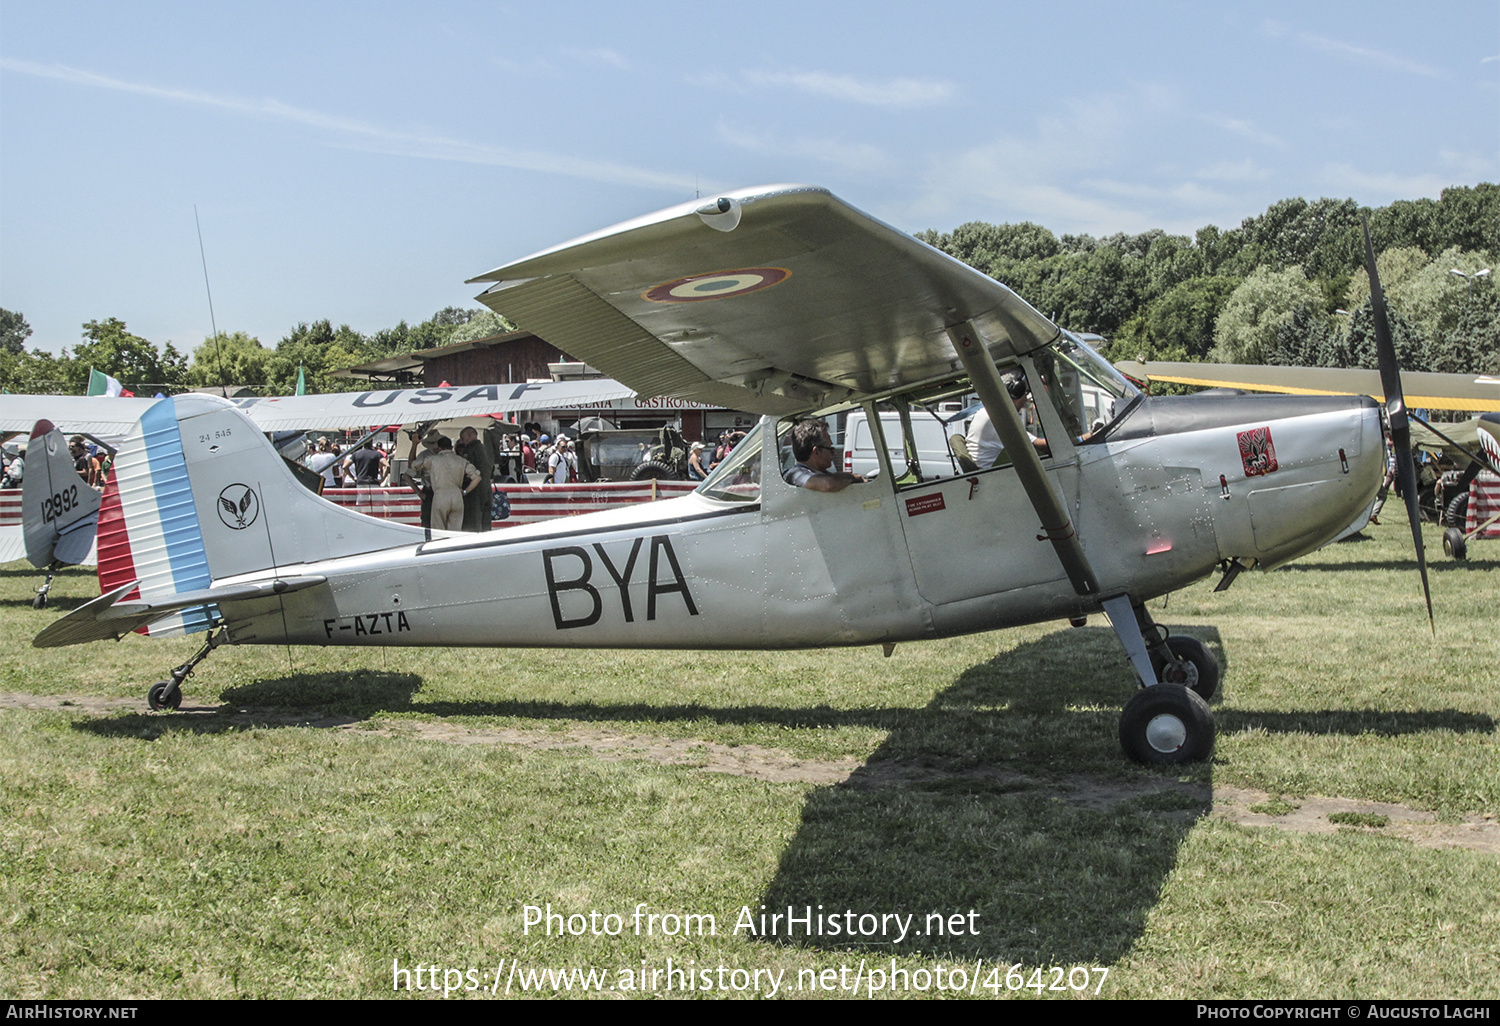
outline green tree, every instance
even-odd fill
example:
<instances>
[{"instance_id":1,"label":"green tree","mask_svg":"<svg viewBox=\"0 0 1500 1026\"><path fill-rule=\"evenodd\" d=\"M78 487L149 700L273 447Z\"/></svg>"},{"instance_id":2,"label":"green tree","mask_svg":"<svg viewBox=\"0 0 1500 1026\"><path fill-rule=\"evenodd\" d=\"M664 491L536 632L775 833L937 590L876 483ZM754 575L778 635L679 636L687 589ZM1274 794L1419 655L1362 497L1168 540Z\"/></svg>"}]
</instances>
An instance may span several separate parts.
<instances>
[{"instance_id":1,"label":"green tree","mask_svg":"<svg viewBox=\"0 0 1500 1026\"><path fill-rule=\"evenodd\" d=\"M1374 369L1379 366L1373 310L1372 304L1367 300L1365 304L1351 313L1347 332L1330 338L1329 354L1324 365L1337 367ZM1388 321L1396 357L1401 369L1411 371L1428 371L1432 369L1429 348L1426 342L1399 310L1387 304Z\"/></svg>"},{"instance_id":2,"label":"green tree","mask_svg":"<svg viewBox=\"0 0 1500 1026\"><path fill-rule=\"evenodd\" d=\"M920 239L979 270L986 271L996 259L1043 259L1060 252L1059 242L1050 230L1030 222L996 225L977 221L963 224L950 233L925 232L918 235Z\"/></svg>"},{"instance_id":3,"label":"green tree","mask_svg":"<svg viewBox=\"0 0 1500 1026\"><path fill-rule=\"evenodd\" d=\"M503 317L492 311L487 310L478 314L466 323L455 327L448 336L447 340L444 344L452 345L506 333L516 330L515 325Z\"/></svg>"},{"instance_id":4,"label":"green tree","mask_svg":"<svg viewBox=\"0 0 1500 1026\"><path fill-rule=\"evenodd\" d=\"M1293 321L1299 307L1321 310L1322 298L1319 290L1304 278L1300 266L1278 271L1265 267L1258 268L1237 286L1226 302L1215 324L1214 345L1209 355L1214 361L1230 363L1262 363L1267 353L1275 351L1279 329Z\"/></svg>"},{"instance_id":5,"label":"green tree","mask_svg":"<svg viewBox=\"0 0 1500 1026\"><path fill-rule=\"evenodd\" d=\"M0 308L0 352L19 354L24 352L24 342L32 333L32 329L22 314Z\"/></svg>"},{"instance_id":6,"label":"green tree","mask_svg":"<svg viewBox=\"0 0 1500 1026\"><path fill-rule=\"evenodd\" d=\"M186 378L190 386L241 385L259 389L267 385L267 373L271 352L263 347L258 340L241 331L230 334L221 333L208 339L193 351Z\"/></svg>"},{"instance_id":7,"label":"green tree","mask_svg":"<svg viewBox=\"0 0 1500 1026\"><path fill-rule=\"evenodd\" d=\"M1446 330L1434 339L1431 346L1432 369L1438 372L1500 375L1500 293L1489 279L1483 279L1475 284L1472 297L1466 296L1458 308L1458 314L1453 327Z\"/></svg>"},{"instance_id":8,"label":"green tree","mask_svg":"<svg viewBox=\"0 0 1500 1026\"><path fill-rule=\"evenodd\" d=\"M152 342L128 332L126 323L116 318L108 318L103 321L91 321L83 325L83 340L73 351L71 365L65 369L72 391L83 391L87 384L89 370L93 368L116 378L132 391L141 394L178 389L184 385L186 374L186 359L168 342L160 353Z\"/></svg>"},{"instance_id":9,"label":"green tree","mask_svg":"<svg viewBox=\"0 0 1500 1026\"><path fill-rule=\"evenodd\" d=\"M1414 246L1387 249L1376 256L1376 267L1382 286L1388 297L1397 294L1405 282L1430 263L1430 257L1421 249ZM1366 303L1370 295L1370 285L1367 271L1352 275L1344 299L1344 307L1352 311Z\"/></svg>"},{"instance_id":10,"label":"green tree","mask_svg":"<svg viewBox=\"0 0 1500 1026\"><path fill-rule=\"evenodd\" d=\"M1160 356L1164 359L1204 359L1213 345L1215 325L1219 315L1240 283L1236 278L1216 276L1199 276L1176 284L1146 309L1145 324L1153 348L1160 352L1175 351L1182 353L1180 357Z\"/></svg>"}]
</instances>

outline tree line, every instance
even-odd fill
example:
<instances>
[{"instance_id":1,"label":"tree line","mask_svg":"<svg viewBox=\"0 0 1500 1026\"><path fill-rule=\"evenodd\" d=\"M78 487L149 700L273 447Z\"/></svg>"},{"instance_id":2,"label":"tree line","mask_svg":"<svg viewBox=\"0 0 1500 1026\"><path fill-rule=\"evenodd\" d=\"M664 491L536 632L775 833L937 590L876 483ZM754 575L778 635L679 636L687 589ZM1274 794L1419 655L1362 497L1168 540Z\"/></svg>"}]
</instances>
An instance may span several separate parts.
<instances>
[{"instance_id":1,"label":"tree line","mask_svg":"<svg viewBox=\"0 0 1500 1026\"><path fill-rule=\"evenodd\" d=\"M1362 216L1368 216L1377 266L1387 297L1398 354L1409 370L1500 373L1500 299L1491 276L1468 279L1452 273L1455 268L1468 276L1493 266L1500 253L1500 186L1485 184L1445 189L1438 200L1399 201L1383 208L1361 208L1351 199L1284 199L1233 229L1204 226L1191 238L1154 230L1136 235L1056 235L1039 225L968 223L950 233L924 232L918 237L1004 283L1061 326L1106 336L1110 359L1204 360L1339 367L1375 367L1368 280L1365 273Z\"/></svg>"},{"instance_id":2,"label":"tree line","mask_svg":"<svg viewBox=\"0 0 1500 1026\"><path fill-rule=\"evenodd\" d=\"M45 394L79 394L85 390L91 367L111 375L137 395L171 394L188 388L219 385L246 386L265 396L293 394L301 374L308 392L320 393L350 390L350 380L332 376L335 371L417 350L430 349L514 330L514 326L489 310L447 307L413 327L404 322L366 335L345 324L334 328L328 319L299 323L270 349L243 331L217 333L185 356L169 341L161 348L128 330L126 323L114 317L83 324L81 343L56 355L26 351L24 343L32 330L21 314L0 309L0 387L13 392Z\"/></svg>"},{"instance_id":3,"label":"tree line","mask_svg":"<svg viewBox=\"0 0 1500 1026\"><path fill-rule=\"evenodd\" d=\"M1362 217L1367 216L1402 366L1412 370L1500 373L1500 295L1491 276L1463 278L1493 266L1500 255L1500 185L1446 188L1438 199L1401 200L1382 208L1361 208L1352 200L1286 198L1229 230L1207 225L1190 238L1156 229L1135 235L1057 235L1040 225L969 222L947 233L923 232L918 237L1004 283L1067 329L1104 335L1109 359L1202 360L1339 367L1375 367L1369 288L1363 268ZM91 366L111 375L139 395L221 384L249 386L264 395L292 394L301 370L309 392L342 391L351 385L331 372L351 366L514 330L492 311L447 307L413 327L404 322L368 335L324 319L300 323L270 348L240 330L214 336L185 356L168 341L161 347L130 332L117 317L86 323L80 343L56 356L25 351L30 329L21 314L0 309L0 386L13 392L82 393Z\"/></svg>"}]
</instances>

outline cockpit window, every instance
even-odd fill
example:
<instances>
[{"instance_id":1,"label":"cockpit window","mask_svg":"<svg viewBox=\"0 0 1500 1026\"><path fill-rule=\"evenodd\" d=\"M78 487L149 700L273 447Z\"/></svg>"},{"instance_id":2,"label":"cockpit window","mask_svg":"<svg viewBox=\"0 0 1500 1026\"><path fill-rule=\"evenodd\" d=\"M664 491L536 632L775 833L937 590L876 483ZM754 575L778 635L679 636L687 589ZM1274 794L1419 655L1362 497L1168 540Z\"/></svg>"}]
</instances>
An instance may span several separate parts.
<instances>
[{"instance_id":1,"label":"cockpit window","mask_svg":"<svg viewBox=\"0 0 1500 1026\"><path fill-rule=\"evenodd\" d=\"M1069 432L1077 440L1084 443L1101 441L1109 428L1142 395L1117 370L1079 339L1066 333L1052 346L1032 354L1033 361L1041 377L1043 388Z\"/></svg>"},{"instance_id":2,"label":"cockpit window","mask_svg":"<svg viewBox=\"0 0 1500 1026\"><path fill-rule=\"evenodd\" d=\"M762 428L758 423L696 489L698 494L722 501L747 503L760 501L761 493L761 450Z\"/></svg>"},{"instance_id":3,"label":"cockpit window","mask_svg":"<svg viewBox=\"0 0 1500 1026\"><path fill-rule=\"evenodd\" d=\"M962 378L923 387L873 403L875 418L864 408L848 412L842 448L845 472L865 474L877 470L882 439L898 489L971 474L1009 464L993 431L982 433L988 419L967 378ZM1044 431L1029 401L1018 409L1033 439L1045 439Z\"/></svg>"}]
</instances>

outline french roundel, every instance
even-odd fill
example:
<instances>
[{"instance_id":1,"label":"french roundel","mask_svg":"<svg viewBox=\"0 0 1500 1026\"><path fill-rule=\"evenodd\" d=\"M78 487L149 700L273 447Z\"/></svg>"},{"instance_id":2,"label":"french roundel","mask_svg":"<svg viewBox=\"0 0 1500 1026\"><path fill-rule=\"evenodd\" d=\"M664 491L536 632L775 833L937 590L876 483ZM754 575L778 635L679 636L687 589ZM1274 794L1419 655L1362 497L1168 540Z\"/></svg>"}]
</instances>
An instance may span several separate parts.
<instances>
[{"instance_id":1,"label":"french roundel","mask_svg":"<svg viewBox=\"0 0 1500 1026\"><path fill-rule=\"evenodd\" d=\"M650 302L667 303L697 302L745 294L769 288L791 277L791 271L784 268L759 267L729 270L689 276L658 285L642 294L642 298Z\"/></svg>"}]
</instances>

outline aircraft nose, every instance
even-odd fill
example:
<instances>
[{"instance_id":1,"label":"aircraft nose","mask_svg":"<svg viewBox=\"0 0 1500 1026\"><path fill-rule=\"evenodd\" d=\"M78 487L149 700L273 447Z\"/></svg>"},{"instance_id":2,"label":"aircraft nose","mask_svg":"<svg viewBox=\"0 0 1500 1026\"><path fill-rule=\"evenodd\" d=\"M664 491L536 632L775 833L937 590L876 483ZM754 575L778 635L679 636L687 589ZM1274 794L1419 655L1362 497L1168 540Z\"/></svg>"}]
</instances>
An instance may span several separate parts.
<instances>
[{"instance_id":1,"label":"aircraft nose","mask_svg":"<svg viewBox=\"0 0 1500 1026\"><path fill-rule=\"evenodd\" d=\"M1367 397L1352 402L1288 404L1282 417L1236 432L1243 475L1237 481L1225 476L1215 518L1223 556L1252 557L1269 569L1325 545L1366 516L1383 475L1386 461L1379 404Z\"/></svg>"}]
</instances>

